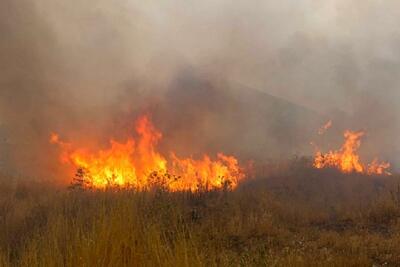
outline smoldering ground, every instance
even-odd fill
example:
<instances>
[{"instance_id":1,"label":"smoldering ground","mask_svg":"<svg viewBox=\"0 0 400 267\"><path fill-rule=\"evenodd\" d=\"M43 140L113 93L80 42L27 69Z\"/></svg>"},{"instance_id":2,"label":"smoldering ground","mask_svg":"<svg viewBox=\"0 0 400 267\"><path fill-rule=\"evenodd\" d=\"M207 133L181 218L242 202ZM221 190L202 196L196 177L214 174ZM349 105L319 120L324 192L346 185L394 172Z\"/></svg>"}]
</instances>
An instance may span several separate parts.
<instances>
[{"instance_id":1,"label":"smoldering ground","mask_svg":"<svg viewBox=\"0 0 400 267\"><path fill-rule=\"evenodd\" d=\"M337 129L321 141L326 145L341 142L340 131L345 128L362 129L369 133L362 149L366 158L375 155L392 162L394 166L399 165L399 92L397 79L400 69L400 59L398 48L400 37L398 28L400 4L393 0L383 2L334 0L317 3L313 1L222 1L112 1L17 1L5 0L0 5L0 26L2 37L0 44L0 92L1 154L2 168L25 175L46 176L56 169L56 149L48 144L49 133L55 130L74 140L95 139L105 143L110 136L121 136L127 132L136 115L142 112L151 112L156 125L164 132L165 149L175 149L178 153L189 154L222 150L245 158L262 159L312 153L309 142L313 140L318 127L327 119L332 119Z\"/></svg>"}]
</instances>

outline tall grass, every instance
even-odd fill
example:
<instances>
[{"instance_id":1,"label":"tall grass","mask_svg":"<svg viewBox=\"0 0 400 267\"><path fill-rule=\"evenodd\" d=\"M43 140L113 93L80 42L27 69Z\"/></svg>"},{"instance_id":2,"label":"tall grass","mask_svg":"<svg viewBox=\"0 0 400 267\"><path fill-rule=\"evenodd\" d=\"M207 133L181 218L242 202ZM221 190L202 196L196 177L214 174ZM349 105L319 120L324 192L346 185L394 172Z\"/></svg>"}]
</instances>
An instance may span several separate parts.
<instances>
[{"instance_id":1,"label":"tall grass","mask_svg":"<svg viewBox=\"0 0 400 267\"><path fill-rule=\"evenodd\" d=\"M233 192L223 191L170 193L158 188L148 192L113 190L99 192L62 189L41 184L3 183L0 188L0 266L251 266L398 266L400 262L400 192L397 181L399 177L369 177L357 175L343 175L333 170L320 171L292 164L270 173L267 177L250 180Z\"/></svg>"}]
</instances>

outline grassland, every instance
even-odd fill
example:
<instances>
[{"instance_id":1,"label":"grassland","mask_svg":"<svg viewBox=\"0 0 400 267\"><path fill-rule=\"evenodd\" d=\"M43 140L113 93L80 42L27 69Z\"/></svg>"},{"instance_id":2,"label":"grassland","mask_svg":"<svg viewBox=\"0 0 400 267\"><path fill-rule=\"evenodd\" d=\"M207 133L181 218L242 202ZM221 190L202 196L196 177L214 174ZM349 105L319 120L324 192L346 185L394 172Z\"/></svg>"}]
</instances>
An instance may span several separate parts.
<instances>
[{"instance_id":1,"label":"grassland","mask_svg":"<svg viewBox=\"0 0 400 267\"><path fill-rule=\"evenodd\" d=\"M0 190L0 266L226 266L400 266L400 200L399 177L372 177L353 174L343 175L334 170L312 170L301 160L294 160L289 163L266 166L263 175L248 181L233 191L191 192L171 193L156 187L148 192L113 190L100 192L64 189L46 184L30 182L14 182L10 179L2 179Z\"/></svg>"}]
</instances>

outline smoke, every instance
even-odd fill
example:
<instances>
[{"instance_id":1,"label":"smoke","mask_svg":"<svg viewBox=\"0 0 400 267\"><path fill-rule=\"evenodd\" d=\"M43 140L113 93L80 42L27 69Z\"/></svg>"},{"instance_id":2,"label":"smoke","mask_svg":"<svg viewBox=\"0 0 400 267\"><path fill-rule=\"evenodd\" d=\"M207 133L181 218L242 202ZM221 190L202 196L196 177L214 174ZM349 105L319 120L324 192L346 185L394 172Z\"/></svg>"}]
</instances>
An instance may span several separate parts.
<instances>
[{"instance_id":1,"label":"smoke","mask_svg":"<svg viewBox=\"0 0 400 267\"><path fill-rule=\"evenodd\" d=\"M3 37L0 43L0 160L3 167L39 176L55 167L56 151L47 144L50 131L57 131L82 142L118 135L115 131L116 127L124 128L140 112L152 112L156 125L165 132L164 137L169 141L164 149L174 148L179 153L200 153L204 151L225 150L245 158L269 158L312 153L308 143L325 119L331 119L338 128L353 128L367 130L368 134L364 149L367 156L378 155L400 165L399 124L400 110L397 103L400 98L397 78L400 73L399 36L400 4L396 1L334 0L319 2L309 0L285 1L187 1L183 0L163 1L118 0L114 1L6 0L0 4L0 29Z\"/></svg>"}]
</instances>

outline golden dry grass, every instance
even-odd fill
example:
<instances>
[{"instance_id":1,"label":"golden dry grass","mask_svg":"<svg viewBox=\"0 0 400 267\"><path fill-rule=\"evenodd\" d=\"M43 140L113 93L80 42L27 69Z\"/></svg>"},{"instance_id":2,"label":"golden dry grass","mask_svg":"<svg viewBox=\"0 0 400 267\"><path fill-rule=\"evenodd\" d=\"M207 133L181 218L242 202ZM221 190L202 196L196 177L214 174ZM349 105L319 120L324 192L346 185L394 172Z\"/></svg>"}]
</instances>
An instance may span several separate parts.
<instances>
[{"instance_id":1,"label":"golden dry grass","mask_svg":"<svg viewBox=\"0 0 400 267\"><path fill-rule=\"evenodd\" d=\"M295 162L284 166L275 167L277 171L270 171L267 177L251 180L233 192L168 193L160 189L144 192L110 190L105 192L70 191L41 184L3 182L0 189L0 266L208 266L400 266L400 193L396 177L368 177L357 175L342 175L333 170L319 171L304 167L302 163Z\"/></svg>"}]
</instances>

